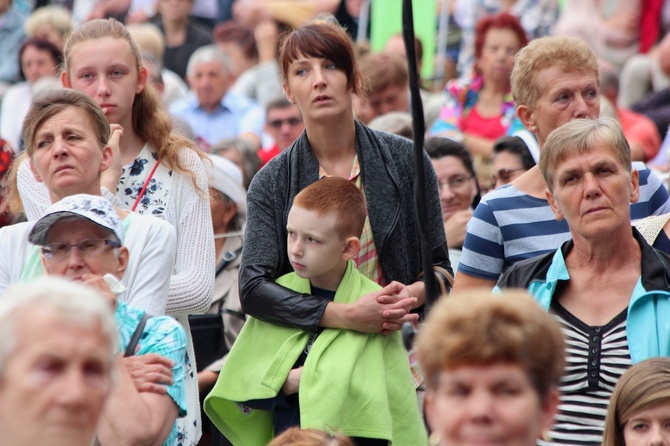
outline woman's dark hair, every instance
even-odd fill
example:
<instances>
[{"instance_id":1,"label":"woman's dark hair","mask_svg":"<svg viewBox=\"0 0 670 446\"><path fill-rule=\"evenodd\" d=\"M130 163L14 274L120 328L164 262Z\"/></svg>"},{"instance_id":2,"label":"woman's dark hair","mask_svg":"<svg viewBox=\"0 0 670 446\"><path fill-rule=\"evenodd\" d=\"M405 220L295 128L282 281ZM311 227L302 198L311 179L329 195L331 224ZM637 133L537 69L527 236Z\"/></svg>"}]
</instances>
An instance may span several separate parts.
<instances>
[{"instance_id":1,"label":"woman's dark hair","mask_svg":"<svg viewBox=\"0 0 670 446\"><path fill-rule=\"evenodd\" d=\"M63 64L63 54L57 46L51 42L45 39L34 37L24 41L21 46L18 53L19 69L19 75L22 80L26 80L22 67L22 62L21 62L23 54L28 47L32 46L39 50L49 52L55 64L56 70Z\"/></svg>"},{"instance_id":2,"label":"woman's dark hair","mask_svg":"<svg viewBox=\"0 0 670 446\"><path fill-rule=\"evenodd\" d=\"M499 13L501 14L490 15L486 16L477 22L475 29L475 59L479 59L481 57L487 33L491 29L508 29L514 32L519 39L520 49L527 45L528 39L526 32L517 17L508 13Z\"/></svg>"},{"instance_id":3,"label":"woman's dark hair","mask_svg":"<svg viewBox=\"0 0 670 446\"><path fill-rule=\"evenodd\" d=\"M359 72L353 42L346 32L331 15L325 14L312 21L290 32L283 37L280 50L279 60L282 78L285 83L288 78L288 73L291 63L300 57L308 57L325 58L335 63L345 74L347 78L347 87L357 94L362 92L362 78Z\"/></svg>"},{"instance_id":4,"label":"woman's dark hair","mask_svg":"<svg viewBox=\"0 0 670 446\"><path fill-rule=\"evenodd\" d=\"M525 142L520 137L514 136L507 136L497 139L494 143L493 147L494 155L506 151L518 155L523 166L527 170L535 166L536 164Z\"/></svg>"},{"instance_id":5,"label":"woman's dark hair","mask_svg":"<svg viewBox=\"0 0 670 446\"><path fill-rule=\"evenodd\" d=\"M430 159L439 159L448 156L453 156L460 160L465 168L475 180L477 191L471 206L474 210L481 200L481 193L472 157L470 153L463 144L449 138L439 137L431 137L426 140L424 144L424 148Z\"/></svg>"}]
</instances>

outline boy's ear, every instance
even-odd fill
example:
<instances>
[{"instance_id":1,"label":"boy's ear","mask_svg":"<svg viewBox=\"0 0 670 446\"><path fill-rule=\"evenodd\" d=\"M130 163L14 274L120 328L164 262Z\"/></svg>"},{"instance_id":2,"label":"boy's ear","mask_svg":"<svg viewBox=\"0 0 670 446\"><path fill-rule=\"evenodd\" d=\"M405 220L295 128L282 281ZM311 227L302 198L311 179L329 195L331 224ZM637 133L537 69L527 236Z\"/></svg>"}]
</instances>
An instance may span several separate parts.
<instances>
[{"instance_id":1,"label":"boy's ear","mask_svg":"<svg viewBox=\"0 0 670 446\"><path fill-rule=\"evenodd\" d=\"M342 254L342 258L348 261L356 256L359 250L360 246L360 242L359 238L355 237L350 237L346 239L344 248Z\"/></svg>"}]
</instances>

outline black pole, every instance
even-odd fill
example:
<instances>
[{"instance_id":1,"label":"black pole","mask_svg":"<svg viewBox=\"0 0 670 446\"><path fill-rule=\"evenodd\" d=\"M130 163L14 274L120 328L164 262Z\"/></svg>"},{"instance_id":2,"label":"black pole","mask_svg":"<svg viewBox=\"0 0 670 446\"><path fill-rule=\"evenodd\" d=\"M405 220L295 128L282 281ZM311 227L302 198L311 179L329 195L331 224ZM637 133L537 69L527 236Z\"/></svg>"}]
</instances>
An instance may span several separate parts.
<instances>
[{"instance_id":1,"label":"black pole","mask_svg":"<svg viewBox=\"0 0 670 446\"><path fill-rule=\"evenodd\" d=\"M427 232L426 188L424 164L424 140L425 126L423 110L419 87L419 76L417 70L413 20L412 0L404 0L402 13L403 35L407 56L410 82L411 102L411 112L413 120L415 163L414 190L414 203L420 242L423 276L425 287L425 306L424 313L426 314L439 295L439 289L433 269L430 245ZM412 340L408 338L411 327L404 327L403 331L406 345L411 345Z\"/></svg>"},{"instance_id":2,"label":"black pole","mask_svg":"<svg viewBox=\"0 0 670 446\"><path fill-rule=\"evenodd\" d=\"M424 142L425 126L423 110L419 87L419 76L417 71L416 54L414 40L414 35L412 0L404 0L403 7L403 36L407 53L410 84L414 139L415 163L414 200L418 229L420 238L425 288L426 303L425 308L427 312L439 295L439 288L433 270L431 251L427 230L426 187L424 161Z\"/></svg>"}]
</instances>

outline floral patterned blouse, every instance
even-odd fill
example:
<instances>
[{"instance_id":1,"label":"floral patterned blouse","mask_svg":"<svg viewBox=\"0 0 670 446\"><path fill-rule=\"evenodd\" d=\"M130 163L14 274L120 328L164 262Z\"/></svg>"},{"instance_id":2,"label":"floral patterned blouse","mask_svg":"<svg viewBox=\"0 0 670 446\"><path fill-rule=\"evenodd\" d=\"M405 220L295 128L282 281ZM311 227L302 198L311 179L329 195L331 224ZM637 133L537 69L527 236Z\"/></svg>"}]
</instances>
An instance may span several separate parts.
<instances>
[{"instance_id":1,"label":"floral patterned blouse","mask_svg":"<svg viewBox=\"0 0 670 446\"><path fill-rule=\"evenodd\" d=\"M123 204L123 208L132 209L146 181L147 177L158 161L157 152L145 145L133 162L123 167L122 173L117 186L116 196ZM172 170L162 169L156 169L147 186L146 190L137 206L136 211L145 214L149 213L160 218L165 212L167 201L171 190L172 176Z\"/></svg>"}]
</instances>

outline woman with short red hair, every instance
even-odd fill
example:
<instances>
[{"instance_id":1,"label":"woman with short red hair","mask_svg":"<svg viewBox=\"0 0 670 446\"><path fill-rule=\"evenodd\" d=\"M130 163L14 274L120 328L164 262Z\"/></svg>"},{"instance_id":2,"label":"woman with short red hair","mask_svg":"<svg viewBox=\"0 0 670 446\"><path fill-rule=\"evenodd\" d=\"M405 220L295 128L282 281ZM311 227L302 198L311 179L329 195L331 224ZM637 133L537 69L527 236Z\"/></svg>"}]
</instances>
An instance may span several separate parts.
<instances>
[{"instance_id":1,"label":"woman with short red hair","mask_svg":"<svg viewBox=\"0 0 670 446\"><path fill-rule=\"evenodd\" d=\"M475 65L473 75L470 79L450 81L445 88L446 100L438 118L430 130L430 135L447 137L461 141L475 157L493 158L493 142L498 138L510 133L513 128L522 128L520 121L514 125L516 112L510 86L510 77L516 53L527 44L528 39L519 19L507 12L482 18L476 25L475 56Z\"/></svg>"}]
</instances>

